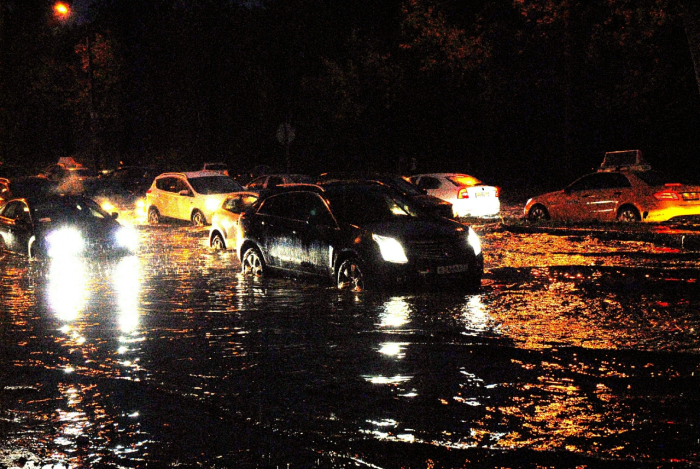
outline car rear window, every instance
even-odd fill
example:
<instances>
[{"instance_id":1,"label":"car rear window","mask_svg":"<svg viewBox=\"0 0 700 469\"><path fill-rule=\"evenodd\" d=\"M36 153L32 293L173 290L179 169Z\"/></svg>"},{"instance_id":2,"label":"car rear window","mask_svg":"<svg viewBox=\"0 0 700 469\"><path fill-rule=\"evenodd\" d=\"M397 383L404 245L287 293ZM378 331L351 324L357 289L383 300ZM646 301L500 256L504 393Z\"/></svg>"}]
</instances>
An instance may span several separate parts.
<instances>
[{"instance_id":1,"label":"car rear window","mask_svg":"<svg viewBox=\"0 0 700 469\"><path fill-rule=\"evenodd\" d=\"M189 181L193 188L197 193L206 195L213 194L222 194L240 191L243 189L240 185L230 178L225 176L207 176L205 177L190 178Z\"/></svg>"},{"instance_id":2,"label":"car rear window","mask_svg":"<svg viewBox=\"0 0 700 469\"><path fill-rule=\"evenodd\" d=\"M452 176L448 178L451 181L456 185L461 186L472 186L476 185L481 184L481 181L476 178L472 176L466 175L455 175L457 176Z\"/></svg>"}]
</instances>

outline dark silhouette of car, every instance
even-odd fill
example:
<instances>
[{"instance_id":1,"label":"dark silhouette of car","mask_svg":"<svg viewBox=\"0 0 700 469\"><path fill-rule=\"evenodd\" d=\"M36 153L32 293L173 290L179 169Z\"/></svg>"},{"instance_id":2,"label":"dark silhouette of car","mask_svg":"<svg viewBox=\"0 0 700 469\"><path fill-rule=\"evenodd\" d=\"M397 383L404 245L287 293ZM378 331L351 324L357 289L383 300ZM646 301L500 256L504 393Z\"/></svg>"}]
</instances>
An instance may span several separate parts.
<instances>
[{"instance_id":1,"label":"dark silhouette of car","mask_svg":"<svg viewBox=\"0 0 700 469\"><path fill-rule=\"evenodd\" d=\"M78 195L51 195L11 199L0 209L0 249L33 257L52 257L133 253L137 250L138 239L135 231L116 222L116 214L107 214L94 200Z\"/></svg>"},{"instance_id":2,"label":"dark silhouette of car","mask_svg":"<svg viewBox=\"0 0 700 469\"><path fill-rule=\"evenodd\" d=\"M329 279L339 288L359 291L366 288L424 283L447 284L472 291L478 290L483 272L483 256L478 236L470 227L445 218L426 215L413 203L398 192L379 182L338 182L320 185L300 184L281 186L260 198L253 208L240 216L236 250L244 273L260 275L270 270L297 275L308 275Z\"/></svg>"},{"instance_id":3,"label":"dark silhouette of car","mask_svg":"<svg viewBox=\"0 0 700 469\"><path fill-rule=\"evenodd\" d=\"M400 175L387 173L367 173L363 172L355 173L331 173L322 173L318 179L318 183L328 182L336 180L341 181L354 181L371 180L378 181L387 185L398 191L405 197L409 198L416 204L426 213L448 218L455 218L453 210L453 204L447 201L428 194L426 190L420 188L406 178Z\"/></svg>"}]
</instances>

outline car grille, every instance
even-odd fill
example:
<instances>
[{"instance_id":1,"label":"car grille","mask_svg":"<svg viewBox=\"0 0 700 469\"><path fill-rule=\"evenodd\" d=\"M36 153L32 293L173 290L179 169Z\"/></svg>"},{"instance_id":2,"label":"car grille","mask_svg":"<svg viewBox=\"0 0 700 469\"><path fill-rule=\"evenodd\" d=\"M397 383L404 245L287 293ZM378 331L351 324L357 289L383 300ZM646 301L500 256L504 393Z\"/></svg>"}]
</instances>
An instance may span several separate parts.
<instances>
[{"instance_id":1,"label":"car grille","mask_svg":"<svg viewBox=\"0 0 700 469\"><path fill-rule=\"evenodd\" d=\"M681 194L684 201L691 201L700 200L700 192L684 192Z\"/></svg>"},{"instance_id":2,"label":"car grille","mask_svg":"<svg viewBox=\"0 0 700 469\"><path fill-rule=\"evenodd\" d=\"M455 239L451 240L429 240L413 241L408 243L408 256L414 260L431 261L443 261L451 259L463 257L466 253L465 245L466 241L461 239Z\"/></svg>"}]
</instances>

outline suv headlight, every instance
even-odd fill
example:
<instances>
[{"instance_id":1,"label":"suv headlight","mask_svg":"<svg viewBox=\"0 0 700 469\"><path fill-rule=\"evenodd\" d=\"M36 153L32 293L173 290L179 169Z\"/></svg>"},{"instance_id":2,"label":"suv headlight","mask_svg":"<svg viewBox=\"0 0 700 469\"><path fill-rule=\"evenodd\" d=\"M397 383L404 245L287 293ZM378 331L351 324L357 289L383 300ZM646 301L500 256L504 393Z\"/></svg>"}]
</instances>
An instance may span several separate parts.
<instances>
[{"instance_id":1,"label":"suv headlight","mask_svg":"<svg viewBox=\"0 0 700 469\"><path fill-rule=\"evenodd\" d=\"M407 263L408 261L404 250L399 241L393 238L373 234L372 238L378 245L382 256L385 261L395 263Z\"/></svg>"},{"instance_id":2,"label":"suv headlight","mask_svg":"<svg viewBox=\"0 0 700 469\"><path fill-rule=\"evenodd\" d=\"M60 257L66 257L75 256L81 254L85 248L85 244L81 233L78 229L70 227L64 227L51 232L46 236L48 252L49 256L53 258Z\"/></svg>"},{"instance_id":3,"label":"suv headlight","mask_svg":"<svg viewBox=\"0 0 700 469\"><path fill-rule=\"evenodd\" d=\"M482 252L481 243L479 238L475 231L469 226L467 240L469 245L473 248L474 254L478 256Z\"/></svg>"}]
</instances>

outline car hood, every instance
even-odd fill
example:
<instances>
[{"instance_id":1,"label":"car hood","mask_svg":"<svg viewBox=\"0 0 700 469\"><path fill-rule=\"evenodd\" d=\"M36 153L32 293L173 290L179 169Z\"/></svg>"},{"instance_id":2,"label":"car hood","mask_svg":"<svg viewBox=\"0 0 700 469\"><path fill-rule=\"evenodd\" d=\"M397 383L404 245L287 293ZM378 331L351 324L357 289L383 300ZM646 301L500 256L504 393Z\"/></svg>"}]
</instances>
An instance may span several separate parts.
<instances>
[{"instance_id":1,"label":"car hood","mask_svg":"<svg viewBox=\"0 0 700 469\"><path fill-rule=\"evenodd\" d=\"M407 218L404 220L394 220L387 222L376 222L364 224L361 228L376 234L384 236L388 236L407 241L426 240L464 236L468 233L468 226L442 218L421 217L419 218Z\"/></svg>"}]
</instances>

